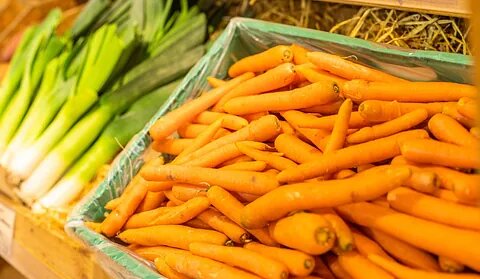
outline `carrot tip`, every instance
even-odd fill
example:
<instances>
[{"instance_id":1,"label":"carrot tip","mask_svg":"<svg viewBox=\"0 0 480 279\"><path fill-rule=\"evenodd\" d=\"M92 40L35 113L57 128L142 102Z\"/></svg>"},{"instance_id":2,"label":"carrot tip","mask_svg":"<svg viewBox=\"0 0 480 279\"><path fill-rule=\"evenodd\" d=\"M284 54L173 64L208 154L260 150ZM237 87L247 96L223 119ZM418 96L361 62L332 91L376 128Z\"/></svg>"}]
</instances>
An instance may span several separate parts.
<instances>
[{"instance_id":1,"label":"carrot tip","mask_svg":"<svg viewBox=\"0 0 480 279\"><path fill-rule=\"evenodd\" d=\"M333 231L329 228L321 227L323 228L318 228L315 232L316 235L315 236L317 243L321 244L322 245L328 245L329 241L334 238L335 238L335 235Z\"/></svg>"}]
</instances>

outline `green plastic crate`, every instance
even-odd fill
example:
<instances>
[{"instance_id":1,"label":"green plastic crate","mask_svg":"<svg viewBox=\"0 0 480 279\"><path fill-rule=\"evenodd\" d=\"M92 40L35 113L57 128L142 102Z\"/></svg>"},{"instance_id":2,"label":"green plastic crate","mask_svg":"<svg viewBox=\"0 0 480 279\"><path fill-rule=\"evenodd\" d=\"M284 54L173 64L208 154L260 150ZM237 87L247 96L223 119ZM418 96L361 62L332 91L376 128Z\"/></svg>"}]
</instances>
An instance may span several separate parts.
<instances>
[{"instance_id":1,"label":"green plastic crate","mask_svg":"<svg viewBox=\"0 0 480 279\"><path fill-rule=\"evenodd\" d=\"M104 205L121 194L127 184L143 164L142 154L151 141L147 131L156 119L208 88L206 77L210 75L225 78L229 66L235 61L250 54L257 53L275 45L296 43L309 48L345 56L354 56L362 63L403 78L428 81L438 80L468 83L472 83L472 59L468 56L429 51L408 50L329 33L250 19L234 18L208 52L190 71L168 101L164 104L141 132L134 138L115 162L103 183L80 202L70 215L65 228L67 232L95 251L101 264L109 274L116 278L164 278L152 269L152 265L140 259L116 243L86 227L84 221L102 221L105 213Z\"/></svg>"}]
</instances>

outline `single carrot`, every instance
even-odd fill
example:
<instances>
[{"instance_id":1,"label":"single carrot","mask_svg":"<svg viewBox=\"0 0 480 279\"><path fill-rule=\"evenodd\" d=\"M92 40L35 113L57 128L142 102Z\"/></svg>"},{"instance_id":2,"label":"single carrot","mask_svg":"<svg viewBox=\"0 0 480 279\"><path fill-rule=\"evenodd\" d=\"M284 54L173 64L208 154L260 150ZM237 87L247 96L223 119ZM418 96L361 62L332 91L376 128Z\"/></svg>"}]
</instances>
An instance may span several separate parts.
<instances>
[{"instance_id":1,"label":"single carrot","mask_svg":"<svg viewBox=\"0 0 480 279\"><path fill-rule=\"evenodd\" d=\"M234 170L253 171L260 172L264 170L267 166L267 163L263 161L249 161L247 162L241 162L225 166L220 168L221 169L230 170ZM263 152L261 151L257 150L258 152ZM252 150L256 150L257 149L254 149Z\"/></svg>"},{"instance_id":2,"label":"single carrot","mask_svg":"<svg viewBox=\"0 0 480 279\"><path fill-rule=\"evenodd\" d=\"M241 201L247 203L251 202L255 200L261 196L257 195L249 194L247 193L235 192L234 195ZM276 171L275 169L270 169L271 172L273 170ZM267 173L269 172L264 172Z\"/></svg>"},{"instance_id":3,"label":"single carrot","mask_svg":"<svg viewBox=\"0 0 480 279\"><path fill-rule=\"evenodd\" d=\"M395 156L391 161L391 164L394 165L407 165L415 167L428 167L433 166L435 165L427 164L423 164L406 159L404 156L400 155L397 155L399 156Z\"/></svg>"},{"instance_id":4,"label":"single carrot","mask_svg":"<svg viewBox=\"0 0 480 279\"><path fill-rule=\"evenodd\" d=\"M393 101L367 100L362 102L359 106L358 110L362 117L369 121L374 122L380 122L389 121L399 117L405 114L419 109L423 109L427 110L429 117L442 112L444 107L447 106L455 105L455 102L441 102L419 103L409 103Z\"/></svg>"},{"instance_id":5,"label":"single carrot","mask_svg":"<svg viewBox=\"0 0 480 279\"><path fill-rule=\"evenodd\" d=\"M264 226L269 221L276 220L284 216L291 211L330 207L357 201L371 200L383 195L392 189L401 185L409 177L411 172L408 167L398 167L369 172L362 175L340 180L331 180L314 183L301 183L282 186L262 196L245 207L242 213L242 225L247 228L259 228ZM336 189L333 193L331 189Z\"/></svg>"},{"instance_id":6,"label":"single carrot","mask_svg":"<svg viewBox=\"0 0 480 279\"><path fill-rule=\"evenodd\" d=\"M236 77L246 72L262 72L268 70L277 66L283 63L291 62L293 59L293 52L289 46L282 45L278 45L260 53L245 57L240 60L236 62L229 68L228 73L230 77Z\"/></svg>"},{"instance_id":7,"label":"single carrot","mask_svg":"<svg viewBox=\"0 0 480 279\"><path fill-rule=\"evenodd\" d=\"M153 260L156 268L159 273L167 278L172 279L188 279L189 277L178 272L167 265L164 258L157 258Z\"/></svg>"},{"instance_id":8,"label":"single carrot","mask_svg":"<svg viewBox=\"0 0 480 279\"><path fill-rule=\"evenodd\" d=\"M405 80L371 68L346 60L339 56L322 52L309 52L307 56L310 61L318 67L339 76L349 80L356 79L362 79L372 81L386 81L391 82L400 81L404 82Z\"/></svg>"},{"instance_id":9,"label":"single carrot","mask_svg":"<svg viewBox=\"0 0 480 279\"><path fill-rule=\"evenodd\" d=\"M360 255L359 253L354 251L350 251L342 254L338 256L339 263L347 273L351 275L354 278L364 278L366 279L371 278L377 278L392 279L396 277L394 277L386 271L368 260L365 256Z\"/></svg>"},{"instance_id":10,"label":"single carrot","mask_svg":"<svg viewBox=\"0 0 480 279\"><path fill-rule=\"evenodd\" d=\"M179 248L186 250L188 249L188 245L193 242L202 242L223 245L228 241L228 237L219 232L211 230L196 229L180 225L160 225L156 226L133 229L128 229L122 232L117 236L126 243L133 244L137 244L145 246L157 246L162 245Z\"/></svg>"},{"instance_id":11,"label":"single carrot","mask_svg":"<svg viewBox=\"0 0 480 279\"><path fill-rule=\"evenodd\" d=\"M316 105L329 103L337 99L340 90L337 84L333 82L318 82L304 87L282 92L266 93L261 95L236 97L228 101L224 104L225 111L232 114L240 115L266 111L279 111L306 108Z\"/></svg>"},{"instance_id":12,"label":"single carrot","mask_svg":"<svg viewBox=\"0 0 480 279\"><path fill-rule=\"evenodd\" d=\"M263 111L261 112L260 112L249 114L242 115L243 118L250 122L257 120L264 116L269 115L269 112L267 111Z\"/></svg>"},{"instance_id":13,"label":"single carrot","mask_svg":"<svg viewBox=\"0 0 480 279\"><path fill-rule=\"evenodd\" d=\"M322 154L318 149L306 143L298 138L294 135L288 134L280 134L275 140L275 147L279 152L284 153L286 157L298 163L301 163L313 160L317 158Z\"/></svg>"},{"instance_id":14,"label":"single carrot","mask_svg":"<svg viewBox=\"0 0 480 279\"><path fill-rule=\"evenodd\" d=\"M170 247L166 246L160 246L146 247L140 246L139 248L133 249L132 249L136 254L145 259L150 261L154 261L157 258L165 258L166 255L172 253L180 254L185 255L191 254L189 251Z\"/></svg>"},{"instance_id":15,"label":"single carrot","mask_svg":"<svg viewBox=\"0 0 480 279\"><path fill-rule=\"evenodd\" d=\"M441 187L448 189L453 191L458 198L463 201L470 202L480 202L480 174L467 174L451 169L443 167L428 167L424 169L437 173L440 180Z\"/></svg>"},{"instance_id":16,"label":"single carrot","mask_svg":"<svg viewBox=\"0 0 480 279\"><path fill-rule=\"evenodd\" d=\"M337 115L332 115L320 117L317 117L313 115L300 112L300 111L291 110L291 111L282 112L281 115L290 123L294 123L294 126L297 126L301 128L312 128L319 129L332 130L336 121ZM371 125L371 123L367 121L357 112L352 112L348 124L349 128L359 128Z\"/></svg>"},{"instance_id":17,"label":"single carrot","mask_svg":"<svg viewBox=\"0 0 480 279\"><path fill-rule=\"evenodd\" d=\"M448 225L461 228L476 230L480 230L480 208L454 203L426 195L404 187L400 187L389 192L387 198L392 208L410 215Z\"/></svg>"},{"instance_id":18,"label":"single carrot","mask_svg":"<svg viewBox=\"0 0 480 279\"><path fill-rule=\"evenodd\" d=\"M326 257L327 264L330 269L335 276L336 278L345 279L352 279L353 277L348 274L343 268L340 264L337 257L332 254L327 254Z\"/></svg>"},{"instance_id":19,"label":"single carrot","mask_svg":"<svg viewBox=\"0 0 480 279\"><path fill-rule=\"evenodd\" d=\"M298 130L299 134L298 134L302 139L311 143L317 147L322 154L320 150L325 147L324 146L325 139L330 133L330 131L322 129L301 128L296 127L297 131Z\"/></svg>"},{"instance_id":20,"label":"single carrot","mask_svg":"<svg viewBox=\"0 0 480 279\"><path fill-rule=\"evenodd\" d=\"M222 127L233 130L238 130L248 125L248 121L241 117L233 115L218 112L208 111L204 111L195 118L193 122L201 124L211 124L220 119L223 119Z\"/></svg>"},{"instance_id":21,"label":"single carrot","mask_svg":"<svg viewBox=\"0 0 480 279\"><path fill-rule=\"evenodd\" d=\"M202 183L206 183L210 185L220 185L225 188L232 191L236 191L254 194L263 194L277 188L279 185L275 178L266 174L258 172L246 171L230 170L207 168L175 165L166 165L156 168L146 168L142 170L141 174L146 180L163 181L173 181L198 185Z\"/></svg>"},{"instance_id":22,"label":"single carrot","mask_svg":"<svg viewBox=\"0 0 480 279\"><path fill-rule=\"evenodd\" d=\"M176 206L184 204L184 201L178 199L174 196L172 191L170 190L168 191L164 191L164 193L168 200L173 202Z\"/></svg>"},{"instance_id":23,"label":"single carrot","mask_svg":"<svg viewBox=\"0 0 480 279\"><path fill-rule=\"evenodd\" d=\"M476 119L478 116L478 107L476 99L463 97L465 98L460 98L457 104L457 109L459 113L468 118L472 119Z\"/></svg>"},{"instance_id":24,"label":"single carrot","mask_svg":"<svg viewBox=\"0 0 480 279\"><path fill-rule=\"evenodd\" d=\"M407 113L402 115L397 118L380 124L369 127L362 128L358 131L352 134L348 135L347 140L348 144L356 144L392 135L402 131L408 130L426 120L428 116L428 112L424 109L419 109Z\"/></svg>"},{"instance_id":25,"label":"single carrot","mask_svg":"<svg viewBox=\"0 0 480 279\"><path fill-rule=\"evenodd\" d=\"M331 81L335 82L341 86L348 80L338 76L336 76L323 70L318 69L318 67L316 70L316 66L310 63L295 66L295 71L301 75L310 82L313 83L323 81Z\"/></svg>"},{"instance_id":26,"label":"single carrot","mask_svg":"<svg viewBox=\"0 0 480 279\"><path fill-rule=\"evenodd\" d=\"M345 170L341 170L335 173L334 176L335 179L343 179L351 177L355 175L357 173L349 169L343 169Z\"/></svg>"},{"instance_id":27,"label":"single carrot","mask_svg":"<svg viewBox=\"0 0 480 279\"><path fill-rule=\"evenodd\" d=\"M187 184L176 184L172 187L171 192L172 190L172 195L177 199L185 202L196 197L205 196L206 196L206 187L199 186Z\"/></svg>"},{"instance_id":28,"label":"single carrot","mask_svg":"<svg viewBox=\"0 0 480 279\"><path fill-rule=\"evenodd\" d=\"M250 237L248 232L244 229L229 219L224 215L214 209L209 209L197 215L197 218L208 225L215 230L216 230L227 235L230 239L236 243L242 244L249 240Z\"/></svg>"},{"instance_id":29,"label":"single carrot","mask_svg":"<svg viewBox=\"0 0 480 279\"><path fill-rule=\"evenodd\" d=\"M427 271L409 268L390 260L381 257L376 255L369 255L368 258L369 260L385 270L392 274L397 278L402 279L476 279L480 278L477 274L452 274L437 272Z\"/></svg>"},{"instance_id":30,"label":"single carrot","mask_svg":"<svg viewBox=\"0 0 480 279\"><path fill-rule=\"evenodd\" d=\"M473 97L478 94L474 86L470 85L445 82L413 82L393 81L389 82L358 80L353 80L345 83L342 88L342 92L344 96L350 98L356 102L361 102L367 100L400 101L401 102L428 102L457 101L463 97Z\"/></svg>"},{"instance_id":31,"label":"single carrot","mask_svg":"<svg viewBox=\"0 0 480 279\"><path fill-rule=\"evenodd\" d=\"M295 135L295 129L286 121L279 121L281 128L282 133L286 134Z\"/></svg>"},{"instance_id":32,"label":"single carrot","mask_svg":"<svg viewBox=\"0 0 480 279\"><path fill-rule=\"evenodd\" d=\"M114 199L113 199L107 202L107 203L104 207L105 209L113 211L111 210L113 210L120 204L122 199L119 197Z\"/></svg>"},{"instance_id":33,"label":"single carrot","mask_svg":"<svg viewBox=\"0 0 480 279\"><path fill-rule=\"evenodd\" d=\"M170 135L182 125L193 120L200 113L206 110L213 105L230 90L245 81L255 76L249 72L229 81L224 85L214 89L189 102L186 103L180 107L168 113L164 116L158 119L152 126L149 132L154 140L159 140L164 139Z\"/></svg>"},{"instance_id":34,"label":"single carrot","mask_svg":"<svg viewBox=\"0 0 480 279\"><path fill-rule=\"evenodd\" d=\"M320 215L311 213L301 212L281 219L269 225L270 235L281 244L290 248L296 249L312 255L319 255L328 252L333 246L335 242L335 234L333 229L328 221Z\"/></svg>"},{"instance_id":35,"label":"single carrot","mask_svg":"<svg viewBox=\"0 0 480 279\"><path fill-rule=\"evenodd\" d=\"M87 227L93 231L98 233L102 233L101 228L102 223L99 223L86 221L85 223L86 227Z\"/></svg>"},{"instance_id":36,"label":"single carrot","mask_svg":"<svg viewBox=\"0 0 480 279\"><path fill-rule=\"evenodd\" d=\"M212 110L217 111L222 111L224 106L226 102L234 98L243 96L258 95L258 94L268 92L281 88L290 84L294 81L295 77L295 69L293 64L289 63L285 63L278 66L245 82L240 86L234 88L219 100Z\"/></svg>"},{"instance_id":37,"label":"single carrot","mask_svg":"<svg viewBox=\"0 0 480 279\"><path fill-rule=\"evenodd\" d=\"M241 226L241 216L244 205L237 200L234 196L227 191L217 186L211 186L207 192L207 196L211 204L217 209L231 220L237 224ZM248 232L255 237L262 243L271 246L276 246L276 242L272 239L266 229L249 229Z\"/></svg>"},{"instance_id":38,"label":"single carrot","mask_svg":"<svg viewBox=\"0 0 480 279\"><path fill-rule=\"evenodd\" d=\"M376 166L372 164L362 164L364 165L357 166L356 169L357 173L359 173L372 168Z\"/></svg>"},{"instance_id":39,"label":"single carrot","mask_svg":"<svg viewBox=\"0 0 480 279\"><path fill-rule=\"evenodd\" d=\"M338 100L331 103L320 105L313 106L309 108L302 109L301 111L307 113L318 113L322 115L330 115L337 114L338 110L343 102L343 98Z\"/></svg>"},{"instance_id":40,"label":"single carrot","mask_svg":"<svg viewBox=\"0 0 480 279\"><path fill-rule=\"evenodd\" d=\"M440 271L439 265L434 257L428 253L407 243L389 235L378 230L374 229L368 229L368 231L371 236L382 248L399 261L404 264L411 267L431 271ZM388 259L392 260L390 257Z\"/></svg>"},{"instance_id":41,"label":"single carrot","mask_svg":"<svg viewBox=\"0 0 480 279\"><path fill-rule=\"evenodd\" d=\"M269 152L262 151L252 148L247 145L240 143L236 143L237 147L242 153L251 157L255 160L265 162L272 167L279 170L283 170L287 168L296 166L297 164L290 160L281 156L273 155Z\"/></svg>"},{"instance_id":42,"label":"single carrot","mask_svg":"<svg viewBox=\"0 0 480 279\"><path fill-rule=\"evenodd\" d=\"M281 182L289 182L300 181L338 171L342 169L346 169L365 164L379 162L396 156L400 154L400 149L399 145L404 142L411 139L424 138L429 137L425 130L412 130L403 132L390 136L340 149L327 154L323 154L319 159L301 164L296 167L282 171L276 178Z\"/></svg>"},{"instance_id":43,"label":"single carrot","mask_svg":"<svg viewBox=\"0 0 480 279\"><path fill-rule=\"evenodd\" d=\"M449 226L425 220L375 205L364 202L360 202L336 207L339 214L348 220L361 225L380 230L390 235L417 247L432 253L446 256L465 264L476 270L480 270L480 251L471 243L480 243L480 233L451 227ZM459 247L462 247L459 254Z\"/></svg>"},{"instance_id":44,"label":"single carrot","mask_svg":"<svg viewBox=\"0 0 480 279\"><path fill-rule=\"evenodd\" d=\"M346 99L341 106L338 113L328 142L325 148L324 153L329 153L336 150L343 148L344 143L347 136L347 131L349 127L349 123L350 117L352 110L352 102L350 99Z\"/></svg>"},{"instance_id":45,"label":"single carrot","mask_svg":"<svg viewBox=\"0 0 480 279\"><path fill-rule=\"evenodd\" d=\"M147 211L160 207L160 206L165 199L166 198L164 192L154 192L148 191L143 200L138 206L136 212L142 212Z\"/></svg>"},{"instance_id":46,"label":"single carrot","mask_svg":"<svg viewBox=\"0 0 480 279\"><path fill-rule=\"evenodd\" d=\"M165 207L173 207L177 206L177 203L174 202L170 200L165 204Z\"/></svg>"},{"instance_id":47,"label":"single carrot","mask_svg":"<svg viewBox=\"0 0 480 279\"><path fill-rule=\"evenodd\" d=\"M197 150L213 140L214 139L216 134L221 131L220 130L223 122L223 119L219 119L217 120L211 124L196 137L191 144L184 149L172 162L172 163L177 161L181 159L183 157Z\"/></svg>"},{"instance_id":48,"label":"single carrot","mask_svg":"<svg viewBox=\"0 0 480 279\"><path fill-rule=\"evenodd\" d=\"M400 147L402 155L406 158L415 162L433 164L451 167L476 168L480 168L480 157L477 148L471 147L464 147L429 139L413 139L402 142Z\"/></svg>"},{"instance_id":49,"label":"single carrot","mask_svg":"<svg viewBox=\"0 0 480 279\"><path fill-rule=\"evenodd\" d=\"M359 253L365 257L369 255L370 254L374 254L393 260L382 248L379 244L361 233L353 230L352 234L354 239L355 246Z\"/></svg>"},{"instance_id":50,"label":"single carrot","mask_svg":"<svg viewBox=\"0 0 480 279\"><path fill-rule=\"evenodd\" d=\"M448 105L443 107L442 113L451 117L460 123L468 128L471 128L477 125L475 119L471 119L466 117L460 113L459 112L456 105Z\"/></svg>"},{"instance_id":51,"label":"single carrot","mask_svg":"<svg viewBox=\"0 0 480 279\"><path fill-rule=\"evenodd\" d=\"M162 207L148 211L141 212L131 216L125 225L125 229L132 229L150 226L163 225L178 225L186 222L194 218L209 207L210 203L206 197L195 197L182 204L172 207Z\"/></svg>"},{"instance_id":52,"label":"single carrot","mask_svg":"<svg viewBox=\"0 0 480 279\"><path fill-rule=\"evenodd\" d=\"M321 257L315 257L315 266L313 272L315 274L319 276L321 277L319 278L330 279L334 279L336 278L330 270L329 268L324 262Z\"/></svg>"},{"instance_id":53,"label":"single carrot","mask_svg":"<svg viewBox=\"0 0 480 279\"><path fill-rule=\"evenodd\" d=\"M155 151L163 153L171 154L172 155L176 155L180 154L183 150L192 144L193 140L193 139L188 138L184 138L180 139L170 139L156 140L152 143L152 147Z\"/></svg>"},{"instance_id":54,"label":"single carrot","mask_svg":"<svg viewBox=\"0 0 480 279\"><path fill-rule=\"evenodd\" d=\"M212 88L216 88L225 85L227 81L222 80L214 77L212 76L208 76L207 79L207 81Z\"/></svg>"},{"instance_id":55,"label":"single carrot","mask_svg":"<svg viewBox=\"0 0 480 279\"><path fill-rule=\"evenodd\" d=\"M480 140L480 127L473 127L470 129L470 133L478 140Z\"/></svg>"},{"instance_id":56,"label":"single carrot","mask_svg":"<svg viewBox=\"0 0 480 279\"><path fill-rule=\"evenodd\" d=\"M270 258L281 263L287 267L288 271L291 275L298 276L308 276L313 271L315 264L315 259L311 256L305 253L295 250L284 248L273 247L265 245L255 242L250 242L246 244L245 243L244 248L254 251L261 254L266 257Z\"/></svg>"},{"instance_id":57,"label":"single carrot","mask_svg":"<svg viewBox=\"0 0 480 279\"><path fill-rule=\"evenodd\" d=\"M439 140L445 142L463 146L470 146L475 147L480 145L478 140L466 129L459 123L454 119L444 114L440 113L435 115L430 119L428 123L428 127L431 133Z\"/></svg>"},{"instance_id":58,"label":"single carrot","mask_svg":"<svg viewBox=\"0 0 480 279\"><path fill-rule=\"evenodd\" d=\"M222 168L223 167L238 163L248 162L252 162L254 160L250 157L245 155L240 155L236 157L223 162L218 167ZM233 145L236 149L236 145L234 144Z\"/></svg>"},{"instance_id":59,"label":"single carrot","mask_svg":"<svg viewBox=\"0 0 480 279\"><path fill-rule=\"evenodd\" d=\"M438 263L442 271L447 272L454 273L458 273L464 271L465 266L464 265L453 260L449 258L443 256L439 256L438 259Z\"/></svg>"},{"instance_id":60,"label":"single carrot","mask_svg":"<svg viewBox=\"0 0 480 279\"><path fill-rule=\"evenodd\" d=\"M432 195L438 198L443 200L461 204L469 205L478 207L479 205L480 207L480 202L471 201L465 200L460 199L452 190L441 189L437 189L436 191L432 193Z\"/></svg>"},{"instance_id":61,"label":"single carrot","mask_svg":"<svg viewBox=\"0 0 480 279\"><path fill-rule=\"evenodd\" d=\"M286 266L280 262L265 256L255 251L239 247L229 247L204 243L190 243L189 248L192 254L225 263L231 266L238 267L258 275L263 278L276 279L284 279L288 278L288 270Z\"/></svg>"},{"instance_id":62,"label":"single carrot","mask_svg":"<svg viewBox=\"0 0 480 279\"><path fill-rule=\"evenodd\" d=\"M210 230L214 229L209 225L199 219L197 215L197 218L195 218L184 223L184 225L194 228ZM206 211L202 212L199 216L208 211L208 208ZM228 235L227 236L230 238Z\"/></svg>"},{"instance_id":63,"label":"single carrot","mask_svg":"<svg viewBox=\"0 0 480 279\"><path fill-rule=\"evenodd\" d=\"M183 138L194 139L207 130L208 130L209 126L204 124L191 124L189 123L180 127L179 128L177 132L178 132L179 136ZM213 139L217 139L226 135L230 134L231 132L226 129L222 128L219 128L217 132L214 134Z\"/></svg>"},{"instance_id":64,"label":"single carrot","mask_svg":"<svg viewBox=\"0 0 480 279\"><path fill-rule=\"evenodd\" d=\"M290 47L293 53L293 62L297 65L303 64L308 62L308 59L306 55L309 51L310 50L308 50L302 46L296 44L292 44Z\"/></svg>"},{"instance_id":65,"label":"single carrot","mask_svg":"<svg viewBox=\"0 0 480 279\"><path fill-rule=\"evenodd\" d=\"M331 213L320 214L329 222L334 231L336 235L338 245L342 252L351 251L354 247L354 242L352 233L349 227L336 213L332 211Z\"/></svg>"}]
</instances>

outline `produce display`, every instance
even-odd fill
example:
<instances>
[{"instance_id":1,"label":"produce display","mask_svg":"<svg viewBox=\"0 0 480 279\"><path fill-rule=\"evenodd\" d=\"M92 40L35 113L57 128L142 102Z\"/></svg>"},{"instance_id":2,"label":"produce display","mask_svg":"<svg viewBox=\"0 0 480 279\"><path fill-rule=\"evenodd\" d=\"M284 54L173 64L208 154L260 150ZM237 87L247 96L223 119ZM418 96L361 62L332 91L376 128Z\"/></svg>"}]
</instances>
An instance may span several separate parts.
<instances>
[{"instance_id":1,"label":"produce display","mask_svg":"<svg viewBox=\"0 0 480 279\"><path fill-rule=\"evenodd\" d=\"M128 246L131 251L154 264L160 274L172 278L480 278L480 253L476 246L480 241L480 174L480 132L476 124L478 91L471 85L447 82L423 82L409 81L332 54L310 50L296 44L277 46L237 61L228 70L229 79L207 78L212 89L158 119L149 132L153 140L152 149L173 157L167 162L161 157L147 161L119 198L112 200L104 207L111 211L101 223L88 223L91 228Z\"/></svg>"},{"instance_id":2,"label":"produce display","mask_svg":"<svg viewBox=\"0 0 480 279\"><path fill-rule=\"evenodd\" d=\"M186 0L179 1L167 0L119 1L93 0L88 3L76 22L64 35L57 35L55 31L61 17L60 10L53 10L40 25L31 27L25 32L1 83L0 92L0 147L1 167L7 170L9 180L18 186L17 194L23 201L32 206L34 212L42 213L48 210L66 210L102 166L111 161L156 112L174 89L180 80L204 53L203 43L206 35L206 17L194 6L189 8Z\"/></svg>"}]
</instances>

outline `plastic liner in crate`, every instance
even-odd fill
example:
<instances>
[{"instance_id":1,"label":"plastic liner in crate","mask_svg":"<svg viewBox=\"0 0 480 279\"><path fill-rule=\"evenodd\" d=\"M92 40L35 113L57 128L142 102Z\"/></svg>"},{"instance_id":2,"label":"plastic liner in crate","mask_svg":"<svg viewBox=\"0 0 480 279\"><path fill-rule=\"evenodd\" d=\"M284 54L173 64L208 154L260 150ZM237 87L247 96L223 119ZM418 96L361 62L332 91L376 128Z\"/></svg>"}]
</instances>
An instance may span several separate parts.
<instances>
[{"instance_id":1,"label":"plastic liner in crate","mask_svg":"<svg viewBox=\"0 0 480 279\"><path fill-rule=\"evenodd\" d=\"M207 76L225 77L229 66L235 61L250 54L257 53L275 45L296 43L309 48L345 56L350 56L362 63L406 79L430 81L439 80L463 83L471 83L472 71L471 58L464 55L425 51L408 50L324 32L278 24L249 19L235 18L212 46L206 55L193 67L173 94L141 132L133 139L121 155L117 158L103 183L86 197L72 212L66 226L67 232L81 241L96 252L103 267L115 278L164 278L154 271L149 263L140 259L120 245L86 227L84 221L101 222L105 213L104 205L109 201L119 196L132 178L143 164L143 153L151 141L147 131L158 118L208 88L206 81Z\"/></svg>"}]
</instances>

